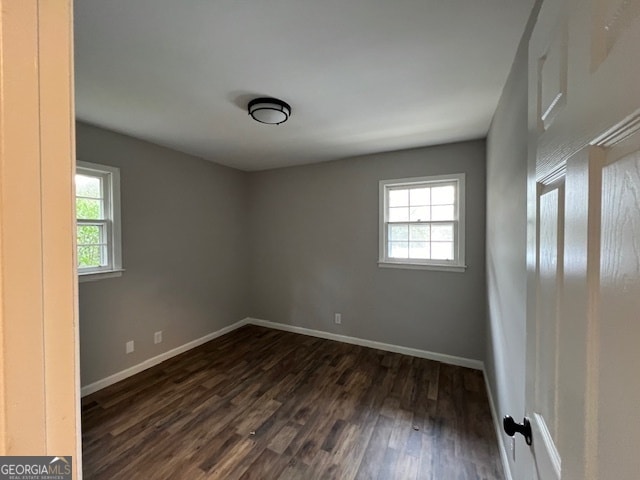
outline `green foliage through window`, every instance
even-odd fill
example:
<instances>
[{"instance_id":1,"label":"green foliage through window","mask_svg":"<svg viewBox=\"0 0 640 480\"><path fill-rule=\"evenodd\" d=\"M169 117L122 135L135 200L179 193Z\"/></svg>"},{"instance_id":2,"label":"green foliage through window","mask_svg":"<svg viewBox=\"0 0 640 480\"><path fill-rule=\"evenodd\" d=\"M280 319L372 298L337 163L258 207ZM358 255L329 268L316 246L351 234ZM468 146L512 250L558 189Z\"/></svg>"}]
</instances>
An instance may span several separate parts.
<instances>
[{"instance_id":1,"label":"green foliage through window","mask_svg":"<svg viewBox=\"0 0 640 480\"><path fill-rule=\"evenodd\" d=\"M82 246L78 245L78 267L82 268L93 267L98 267L103 264L101 254L102 246Z\"/></svg>"},{"instance_id":2,"label":"green foliage through window","mask_svg":"<svg viewBox=\"0 0 640 480\"><path fill-rule=\"evenodd\" d=\"M76 210L76 239L77 249L76 254L79 279L86 275L86 279L102 278L103 274L110 276L117 276L122 272L120 210L120 173L119 168L86 162L78 160L75 178Z\"/></svg>"},{"instance_id":3,"label":"green foliage through window","mask_svg":"<svg viewBox=\"0 0 640 480\"><path fill-rule=\"evenodd\" d=\"M79 268L99 267L104 265L103 253L106 245L105 240L105 232L106 224L94 224L86 222L86 220L99 220L104 221L104 216L102 192L102 178L86 175L76 174L75 180L76 186L76 217L79 221L77 226L78 264Z\"/></svg>"},{"instance_id":4,"label":"green foliage through window","mask_svg":"<svg viewBox=\"0 0 640 480\"><path fill-rule=\"evenodd\" d=\"M82 198L76 198L76 214L78 219L93 219L97 220L102 218L102 201L98 200Z\"/></svg>"}]
</instances>

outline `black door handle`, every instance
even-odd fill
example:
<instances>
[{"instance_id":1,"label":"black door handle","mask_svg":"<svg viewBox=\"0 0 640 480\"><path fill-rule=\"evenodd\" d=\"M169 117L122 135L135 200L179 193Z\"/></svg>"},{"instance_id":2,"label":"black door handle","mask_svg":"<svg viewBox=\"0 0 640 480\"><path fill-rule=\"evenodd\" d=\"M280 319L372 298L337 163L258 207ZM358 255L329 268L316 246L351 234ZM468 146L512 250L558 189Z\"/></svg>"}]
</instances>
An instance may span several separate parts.
<instances>
[{"instance_id":1,"label":"black door handle","mask_svg":"<svg viewBox=\"0 0 640 480\"><path fill-rule=\"evenodd\" d=\"M517 433L522 434L525 438L527 445L531 445L532 441L532 433L531 426L529 420L525 417L522 424L517 424L511 416L505 416L503 419L503 426L505 433L509 436L513 437Z\"/></svg>"}]
</instances>

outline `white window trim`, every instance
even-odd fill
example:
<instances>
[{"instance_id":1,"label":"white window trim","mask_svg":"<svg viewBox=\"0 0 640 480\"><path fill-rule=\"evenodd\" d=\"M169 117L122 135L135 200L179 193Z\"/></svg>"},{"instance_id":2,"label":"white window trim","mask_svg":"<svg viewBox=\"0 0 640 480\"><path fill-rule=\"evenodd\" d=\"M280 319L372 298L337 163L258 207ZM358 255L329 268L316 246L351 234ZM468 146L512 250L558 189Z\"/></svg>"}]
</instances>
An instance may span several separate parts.
<instances>
[{"instance_id":1,"label":"white window trim","mask_svg":"<svg viewBox=\"0 0 640 480\"><path fill-rule=\"evenodd\" d=\"M466 268L465 259L465 173L384 180L379 181L379 251L378 266L382 268L390 268L413 269L456 272L464 272ZM451 183L456 181L457 203L456 245L457 250L454 261L403 259L392 259L387 257L386 252L387 244L386 237L387 211L386 198L388 187L395 187L410 186L422 183Z\"/></svg>"},{"instance_id":2,"label":"white window trim","mask_svg":"<svg viewBox=\"0 0 640 480\"><path fill-rule=\"evenodd\" d=\"M105 205L108 210L106 217L109 221L107 230L109 250L109 256L110 264L103 267L77 269L79 282L100 280L100 279L117 277L121 276L124 271L122 267L121 211L120 194L120 173L119 168L100 164L96 164L88 162L77 161L76 168L76 173L96 176L100 176L107 179L106 185L109 187L105 193Z\"/></svg>"}]
</instances>

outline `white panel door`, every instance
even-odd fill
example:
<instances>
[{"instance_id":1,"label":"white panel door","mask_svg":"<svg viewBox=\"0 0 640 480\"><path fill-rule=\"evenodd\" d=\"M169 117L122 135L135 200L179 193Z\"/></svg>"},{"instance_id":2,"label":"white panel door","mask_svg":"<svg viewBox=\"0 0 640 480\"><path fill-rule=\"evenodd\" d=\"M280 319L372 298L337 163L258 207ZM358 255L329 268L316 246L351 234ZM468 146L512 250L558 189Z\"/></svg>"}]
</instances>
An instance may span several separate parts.
<instances>
[{"instance_id":1,"label":"white panel door","mask_svg":"<svg viewBox=\"0 0 640 480\"><path fill-rule=\"evenodd\" d=\"M533 349L533 374L534 381L530 402L530 419L533 439L532 448L534 452L539 478L559 480L561 467L557 448L558 418L558 380L559 326L563 279L564 237L564 176L550 184L538 184L537 207L538 215L536 265L536 284L535 327L531 333L530 343Z\"/></svg>"},{"instance_id":2,"label":"white panel door","mask_svg":"<svg viewBox=\"0 0 640 480\"><path fill-rule=\"evenodd\" d=\"M640 479L640 452L637 437L640 427L640 250L640 0L544 0L529 45L529 197L527 345L527 416L531 422L533 439L531 447L535 467L531 477L540 479L611 480Z\"/></svg>"}]
</instances>

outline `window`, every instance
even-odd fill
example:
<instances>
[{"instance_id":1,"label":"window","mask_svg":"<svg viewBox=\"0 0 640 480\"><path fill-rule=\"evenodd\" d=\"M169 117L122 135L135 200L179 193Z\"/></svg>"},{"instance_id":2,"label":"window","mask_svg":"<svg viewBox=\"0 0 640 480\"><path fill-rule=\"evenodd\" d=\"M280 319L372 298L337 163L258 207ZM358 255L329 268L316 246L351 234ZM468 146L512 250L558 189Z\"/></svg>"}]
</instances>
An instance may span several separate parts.
<instances>
[{"instance_id":1,"label":"window","mask_svg":"<svg viewBox=\"0 0 640 480\"><path fill-rule=\"evenodd\" d=\"M465 174L414 178L380 181L380 239L379 266L384 267L419 268L440 270L463 271L465 267L464 258L464 200Z\"/></svg>"},{"instance_id":2,"label":"window","mask_svg":"<svg viewBox=\"0 0 640 480\"><path fill-rule=\"evenodd\" d=\"M119 173L118 168L78 161L75 176L76 199L77 235L77 260L78 274L86 280L121 275L122 270L121 253Z\"/></svg>"}]
</instances>

